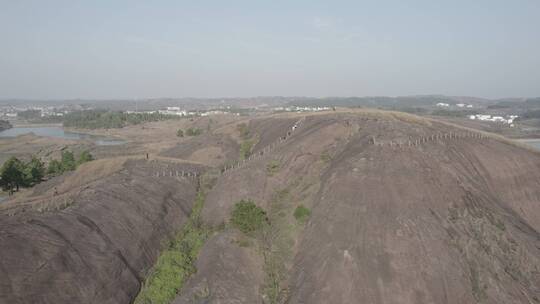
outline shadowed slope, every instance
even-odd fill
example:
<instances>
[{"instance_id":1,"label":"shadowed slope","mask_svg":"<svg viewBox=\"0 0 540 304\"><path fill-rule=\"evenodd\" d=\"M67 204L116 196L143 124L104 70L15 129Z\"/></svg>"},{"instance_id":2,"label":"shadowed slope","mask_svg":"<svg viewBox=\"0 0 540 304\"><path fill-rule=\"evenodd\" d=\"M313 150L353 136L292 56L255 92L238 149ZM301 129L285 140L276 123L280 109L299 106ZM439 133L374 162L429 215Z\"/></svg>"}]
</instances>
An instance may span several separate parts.
<instances>
[{"instance_id":1,"label":"shadowed slope","mask_svg":"<svg viewBox=\"0 0 540 304\"><path fill-rule=\"evenodd\" d=\"M73 202L66 206L59 206L59 210L39 212L39 202L33 202L34 207L8 216L6 210L0 216L0 271L0 303L130 303L136 296L142 279L155 260L162 246L161 242L169 238L185 223L195 197L196 186L192 180L169 178L158 179L150 175L151 170L160 164L141 161L128 161L120 171L104 178L70 197Z\"/></svg>"}]
</instances>

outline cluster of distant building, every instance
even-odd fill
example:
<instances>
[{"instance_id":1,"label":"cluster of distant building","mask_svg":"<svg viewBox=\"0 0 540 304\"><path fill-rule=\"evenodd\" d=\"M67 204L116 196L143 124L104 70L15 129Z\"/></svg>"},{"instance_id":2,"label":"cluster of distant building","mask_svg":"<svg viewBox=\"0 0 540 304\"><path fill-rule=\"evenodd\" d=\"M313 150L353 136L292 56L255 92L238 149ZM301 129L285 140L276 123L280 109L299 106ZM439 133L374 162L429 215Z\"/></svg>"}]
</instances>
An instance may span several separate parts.
<instances>
[{"instance_id":1,"label":"cluster of distant building","mask_svg":"<svg viewBox=\"0 0 540 304\"><path fill-rule=\"evenodd\" d=\"M0 118L13 119L18 118L18 113L28 111L39 111L39 117L47 117L56 116L60 117L64 115L69 112L68 110L56 108L57 107L51 107L25 106L21 107L13 106L0 106Z\"/></svg>"},{"instance_id":2,"label":"cluster of distant building","mask_svg":"<svg viewBox=\"0 0 540 304\"><path fill-rule=\"evenodd\" d=\"M306 107L294 106L291 106L287 107L276 107L272 110L276 111L295 112L311 112L328 111L332 109L333 108L328 107L324 107L318 106L314 107L304 106Z\"/></svg>"},{"instance_id":3,"label":"cluster of distant building","mask_svg":"<svg viewBox=\"0 0 540 304\"><path fill-rule=\"evenodd\" d=\"M139 114L146 113L150 114L157 113L165 115L171 115L184 117L189 116L189 117L196 116L206 116L226 114L233 114L228 111L217 110L199 111L188 111L183 109L179 107L168 107L164 110L144 111L126 111L126 113L131 114ZM238 113L235 115L239 115Z\"/></svg>"},{"instance_id":4,"label":"cluster of distant building","mask_svg":"<svg viewBox=\"0 0 540 304\"><path fill-rule=\"evenodd\" d=\"M457 103L459 104L455 104L456 107L461 108L473 108L473 105L471 104ZM436 104L437 107L448 108L450 107L450 104L446 103L445 103L440 102Z\"/></svg>"},{"instance_id":5,"label":"cluster of distant building","mask_svg":"<svg viewBox=\"0 0 540 304\"><path fill-rule=\"evenodd\" d=\"M519 117L518 115L507 115L506 117L500 116L494 116L486 114L477 114L475 115L471 115L470 114L469 119L474 120L487 121L504 123L510 125L511 128L515 125L513 123L515 119Z\"/></svg>"}]
</instances>

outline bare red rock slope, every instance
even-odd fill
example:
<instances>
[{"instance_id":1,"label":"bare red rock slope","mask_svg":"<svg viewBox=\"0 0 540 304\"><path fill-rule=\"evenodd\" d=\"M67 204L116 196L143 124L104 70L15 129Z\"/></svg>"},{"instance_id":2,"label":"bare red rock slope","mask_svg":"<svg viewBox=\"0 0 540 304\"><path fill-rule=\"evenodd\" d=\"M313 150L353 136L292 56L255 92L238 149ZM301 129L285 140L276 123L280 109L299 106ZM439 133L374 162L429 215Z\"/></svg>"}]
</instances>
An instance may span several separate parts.
<instances>
[{"instance_id":1,"label":"bare red rock slope","mask_svg":"<svg viewBox=\"0 0 540 304\"><path fill-rule=\"evenodd\" d=\"M233 204L240 199L251 198L268 212L273 230L265 244L241 246L244 236L233 230L224 231L234 241L208 242L198 263L204 266L192 279L175 303L499 303L540 303L540 154L499 139L449 125L405 115L388 113L309 115L283 146L270 154L221 178L208 197L204 212L205 219L213 225L228 221ZM301 204L310 208L313 214L304 226L299 227L292 215L294 208ZM224 267L222 259L206 252L241 252ZM279 169L269 174L269 162L279 163ZM193 290L205 290L205 297L192 297ZM261 273L248 280L242 277L247 273ZM261 249L266 246L269 250L261 260ZM258 266L244 261L258 259Z\"/></svg>"},{"instance_id":2,"label":"bare red rock slope","mask_svg":"<svg viewBox=\"0 0 540 304\"><path fill-rule=\"evenodd\" d=\"M174 303L454 303L540 303L540 153L526 149L506 140L439 122L391 112L364 111L338 112L329 114L271 116L253 119L248 124L250 133L256 140L252 159L218 177L216 183L208 193L202 214L205 224L220 228L205 244L196 263L197 270L180 291ZM11 215L0 213L0 303L131 303L142 279L158 255L161 242L169 237L184 224L195 195L196 184L186 179L157 179L147 172L155 170L147 161L132 161L123 170L82 191L77 197L77 203L59 211L41 212L29 210ZM262 233L244 235L229 224L232 207L240 199L251 199L266 211L269 225ZM228 158L238 153L238 146L230 136L223 143L214 136L216 155ZM204 147L205 137L200 137L192 145L169 150L167 156L191 155ZM303 222L292 215L300 204L310 209L312 214ZM290 132L290 136L279 144L279 138Z\"/></svg>"},{"instance_id":3,"label":"bare red rock slope","mask_svg":"<svg viewBox=\"0 0 540 304\"><path fill-rule=\"evenodd\" d=\"M146 273L153 265L164 242L180 229L189 215L196 192L196 183L188 179L156 178L149 174L160 166L150 162L140 161L128 161L122 170L95 183L71 197L73 203L65 208L39 212L41 201L34 202L34 206L25 210L8 210L0 213L0 303L12 304L27 303L129 303L135 298Z\"/></svg>"}]
</instances>

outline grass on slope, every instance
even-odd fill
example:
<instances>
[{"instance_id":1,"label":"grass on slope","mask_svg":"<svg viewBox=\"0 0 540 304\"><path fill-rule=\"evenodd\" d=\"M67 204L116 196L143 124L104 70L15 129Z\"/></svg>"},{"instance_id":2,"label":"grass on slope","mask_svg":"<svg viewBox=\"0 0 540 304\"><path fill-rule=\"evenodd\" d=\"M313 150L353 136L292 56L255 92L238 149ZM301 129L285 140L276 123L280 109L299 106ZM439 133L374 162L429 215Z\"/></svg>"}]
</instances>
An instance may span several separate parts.
<instances>
[{"instance_id":1,"label":"grass on slope","mask_svg":"<svg viewBox=\"0 0 540 304\"><path fill-rule=\"evenodd\" d=\"M242 142L240 146L240 160L244 160L248 158L251 154L252 153L252 149L255 144L254 140L246 140Z\"/></svg>"},{"instance_id":2,"label":"grass on slope","mask_svg":"<svg viewBox=\"0 0 540 304\"><path fill-rule=\"evenodd\" d=\"M168 304L175 298L190 275L197 271L194 265L200 250L211 233L211 229L207 227L202 223L201 216L201 212L204 204L205 196L201 189L198 195L188 222L183 228L176 238L171 241L167 249L162 252L152 272L146 281L134 303L137 304Z\"/></svg>"}]
</instances>

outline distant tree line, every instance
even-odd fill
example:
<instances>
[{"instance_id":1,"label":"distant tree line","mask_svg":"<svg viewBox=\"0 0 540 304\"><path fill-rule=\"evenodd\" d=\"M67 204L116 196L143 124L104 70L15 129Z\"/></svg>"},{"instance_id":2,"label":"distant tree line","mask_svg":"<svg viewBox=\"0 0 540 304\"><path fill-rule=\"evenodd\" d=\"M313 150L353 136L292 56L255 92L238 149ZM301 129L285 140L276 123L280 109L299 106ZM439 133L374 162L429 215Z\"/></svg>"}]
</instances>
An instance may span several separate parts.
<instances>
[{"instance_id":1,"label":"distant tree line","mask_svg":"<svg viewBox=\"0 0 540 304\"><path fill-rule=\"evenodd\" d=\"M36 119L41 117L41 110L33 110L32 109L23 111L17 113L17 116L22 118L28 120Z\"/></svg>"},{"instance_id":2,"label":"distant tree line","mask_svg":"<svg viewBox=\"0 0 540 304\"><path fill-rule=\"evenodd\" d=\"M9 121L1 120L0 121L0 131L1 131L12 128L12 126Z\"/></svg>"},{"instance_id":3,"label":"distant tree line","mask_svg":"<svg viewBox=\"0 0 540 304\"><path fill-rule=\"evenodd\" d=\"M65 172L75 170L78 166L82 164L94 160L93 156L86 150L82 152L76 160L74 153L68 150L64 150L66 151L62 151L61 158L60 160L50 160L47 170L47 174L55 176L55 175L59 175Z\"/></svg>"},{"instance_id":4,"label":"distant tree line","mask_svg":"<svg viewBox=\"0 0 540 304\"><path fill-rule=\"evenodd\" d=\"M147 122L151 122L172 119L178 119L180 116L161 114L157 112L149 113L128 113L116 111L98 110L85 110L83 111L77 111L66 114L63 119L63 124L65 127L69 127L89 129L114 128L121 128L128 125L133 125Z\"/></svg>"},{"instance_id":5,"label":"distant tree line","mask_svg":"<svg viewBox=\"0 0 540 304\"><path fill-rule=\"evenodd\" d=\"M517 120L522 120L531 119L540 118L540 109L536 110L534 110L528 111L521 115Z\"/></svg>"},{"instance_id":6,"label":"distant tree line","mask_svg":"<svg viewBox=\"0 0 540 304\"><path fill-rule=\"evenodd\" d=\"M4 191L9 191L10 195L14 191L18 191L20 187L31 187L41 182L47 174L53 176L61 174L67 171L71 171L76 169L78 165L93 160L93 156L87 151L82 152L76 160L73 152L67 150L62 152L61 159L59 160L51 160L47 168L42 160L34 156L27 162L23 162L16 157L12 157L5 162L0 169L0 185Z\"/></svg>"},{"instance_id":7,"label":"distant tree line","mask_svg":"<svg viewBox=\"0 0 540 304\"><path fill-rule=\"evenodd\" d=\"M435 110L430 114L437 116L456 117L464 117L478 114L478 112L474 110L452 110L438 109L440 110Z\"/></svg>"}]
</instances>

